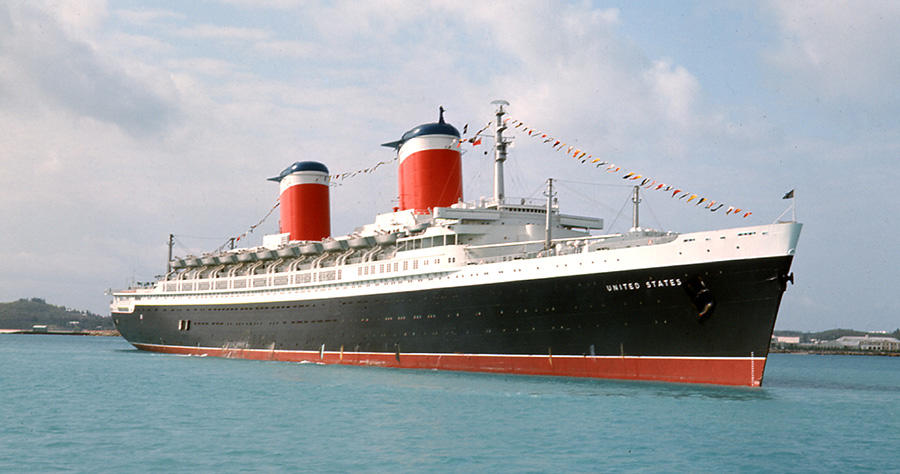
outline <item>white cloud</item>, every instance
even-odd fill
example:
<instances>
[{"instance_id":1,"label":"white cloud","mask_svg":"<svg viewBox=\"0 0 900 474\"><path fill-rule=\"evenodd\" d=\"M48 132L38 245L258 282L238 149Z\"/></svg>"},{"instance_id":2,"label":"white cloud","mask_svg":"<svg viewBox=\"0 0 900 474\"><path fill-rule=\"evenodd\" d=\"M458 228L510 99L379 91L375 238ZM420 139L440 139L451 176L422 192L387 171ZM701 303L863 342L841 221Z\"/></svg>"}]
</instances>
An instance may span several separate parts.
<instances>
[{"instance_id":1,"label":"white cloud","mask_svg":"<svg viewBox=\"0 0 900 474\"><path fill-rule=\"evenodd\" d=\"M206 24L192 26L178 29L175 33L179 36L187 38L212 39L230 41L258 41L267 39L271 36L270 32L256 28L230 27Z\"/></svg>"},{"instance_id":2,"label":"white cloud","mask_svg":"<svg viewBox=\"0 0 900 474\"><path fill-rule=\"evenodd\" d=\"M109 42L114 43L117 50L122 51L128 51L129 54L141 53L158 55L163 54L171 54L175 50L172 44L161 39L145 35L118 33L109 34Z\"/></svg>"},{"instance_id":3,"label":"white cloud","mask_svg":"<svg viewBox=\"0 0 900 474\"><path fill-rule=\"evenodd\" d=\"M296 41L262 41L255 44L254 48L259 51L270 56L290 58L294 59L311 57L317 52L317 48L313 44Z\"/></svg>"},{"instance_id":4,"label":"white cloud","mask_svg":"<svg viewBox=\"0 0 900 474\"><path fill-rule=\"evenodd\" d=\"M137 70L129 70L128 65L116 59L104 57L92 44L72 35L53 18L36 9L25 7L18 9L6 9L11 26L0 31L0 40L8 46L0 52L0 64L6 65L10 74L0 77L0 93L7 90L11 95L10 103L15 103L18 108L35 108L41 110L51 110L59 106L78 117L87 117L112 123L131 133L142 135L158 132L168 126L177 115L177 108L166 95L171 93L164 83L151 83Z\"/></svg>"},{"instance_id":5,"label":"white cloud","mask_svg":"<svg viewBox=\"0 0 900 474\"><path fill-rule=\"evenodd\" d=\"M799 90L807 89L828 99L859 101L876 104L887 100L900 101L900 93L894 92L884 96L885 85L895 83L900 76L900 56L896 53L900 45L900 3L877 1L802 1L788 2L774 1L769 4L781 33L779 46L768 58L787 74L786 80Z\"/></svg>"},{"instance_id":6,"label":"white cloud","mask_svg":"<svg viewBox=\"0 0 900 474\"><path fill-rule=\"evenodd\" d=\"M234 5L251 8L266 8L279 10L292 9L300 6L307 5L309 6L311 2L304 0L220 0L221 3Z\"/></svg>"},{"instance_id":7,"label":"white cloud","mask_svg":"<svg viewBox=\"0 0 900 474\"><path fill-rule=\"evenodd\" d=\"M115 15L129 23L140 25L147 25L162 20L185 20L185 15L170 10L154 9L146 9L134 10L121 9L113 11Z\"/></svg>"},{"instance_id":8,"label":"white cloud","mask_svg":"<svg viewBox=\"0 0 900 474\"><path fill-rule=\"evenodd\" d=\"M33 2L27 2L29 7L40 10L45 14L53 18L70 34L89 34L95 31L108 16L106 0L38 0Z\"/></svg>"},{"instance_id":9,"label":"white cloud","mask_svg":"<svg viewBox=\"0 0 900 474\"><path fill-rule=\"evenodd\" d=\"M674 66L667 60L656 60L649 69L645 71L644 78L652 94L652 98L656 103L656 109L663 113L671 123L686 129L692 125L697 112L694 107L695 100L698 94L700 87L695 77L682 66Z\"/></svg>"},{"instance_id":10,"label":"white cloud","mask_svg":"<svg viewBox=\"0 0 900 474\"><path fill-rule=\"evenodd\" d=\"M227 76L235 71L235 67L232 63L218 59L206 58L197 58L173 59L166 62L166 67L171 70L180 71L191 74L222 77Z\"/></svg>"}]
</instances>

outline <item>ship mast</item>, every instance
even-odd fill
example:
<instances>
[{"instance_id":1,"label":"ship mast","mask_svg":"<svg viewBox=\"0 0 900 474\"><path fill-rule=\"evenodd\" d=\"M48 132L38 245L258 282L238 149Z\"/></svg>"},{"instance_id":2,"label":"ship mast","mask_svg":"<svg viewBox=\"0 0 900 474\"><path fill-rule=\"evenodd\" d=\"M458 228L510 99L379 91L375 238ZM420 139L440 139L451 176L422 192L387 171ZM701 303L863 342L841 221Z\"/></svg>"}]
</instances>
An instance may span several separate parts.
<instances>
[{"instance_id":1,"label":"ship mast","mask_svg":"<svg viewBox=\"0 0 900 474\"><path fill-rule=\"evenodd\" d=\"M639 192L639 186L634 186L633 191L632 197L633 207L632 226L631 231L635 232L640 230L639 223L639 205L640 201Z\"/></svg>"},{"instance_id":2,"label":"ship mast","mask_svg":"<svg viewBox=\"0 0 900 474\"><path fill-rule=\"evenodd\" d=\"M503 171L503 165L507 157L507 148L508 142L504 141L503 133L507 128L503 120L505 113L504 107L510 104L504 100L495 100L490 103L497 105L496 116L495 145L494 187L494 194L493 199L499 209L505 197Z\"/></svg>"},{"instance_id":3,"label":"ship mast","mask_svg":"<svg viewBox=\"0 0 900 474\"><path fill-rule=\"evenodd\" d=\"M173 247L174 243L174 235L169 233L168 246L168 251L167 270L167 274L171 272L172 270Z\"/></svg>"},{"instance_id":4,"label":"ship mast","mask_svg":"<svg viewBox=\"0 0 900 474\"><path fill-rule=\"evenodd\" d=\"M551 231L551 222L552 202L554 194L553 191L553 178L548 178L548 188L545 194L547 196L546 209L545 232L545 240L544 249L548 251L551 247L552 238Z\"/></svg>"}]
</instances>

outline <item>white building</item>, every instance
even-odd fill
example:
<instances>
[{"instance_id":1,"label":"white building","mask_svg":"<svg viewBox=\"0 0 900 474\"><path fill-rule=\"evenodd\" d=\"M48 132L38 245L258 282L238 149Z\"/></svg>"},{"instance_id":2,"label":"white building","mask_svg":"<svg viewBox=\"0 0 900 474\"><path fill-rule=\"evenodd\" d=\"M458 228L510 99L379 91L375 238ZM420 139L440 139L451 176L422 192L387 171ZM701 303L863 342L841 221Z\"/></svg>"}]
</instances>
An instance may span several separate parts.
<instances>
[{"instance_id":1,"label":"white building","mask_svg":"<svg viewBox=\"0 0 900 474\"><path fill-rule=\"evenodd\" d=\"M900 351L900 340L892 337L880 336L872 336L866 335L864 336L843 336L834 341L825 342L823 345L827 347L855 349L873 351Z\"/></svg>"}]
</instances>

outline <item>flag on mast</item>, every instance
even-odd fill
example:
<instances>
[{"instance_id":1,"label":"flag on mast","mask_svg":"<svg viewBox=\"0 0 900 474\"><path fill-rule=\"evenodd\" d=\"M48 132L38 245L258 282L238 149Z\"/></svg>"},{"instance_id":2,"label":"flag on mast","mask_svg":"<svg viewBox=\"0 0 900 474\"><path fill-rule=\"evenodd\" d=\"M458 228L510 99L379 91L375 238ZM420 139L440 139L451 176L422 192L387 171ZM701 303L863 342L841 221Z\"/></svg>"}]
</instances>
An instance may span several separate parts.
<instances>
[{"instance_id":1,"label":"flag on mast","mask_svg":"<svg viewBox=\"0 0 900 474\"><path fill-rule=\"evenodd\" d=\"M784 195L782 199L793 199L794 197L794 189L792 189Z\"/></svg>"}]
</instances>

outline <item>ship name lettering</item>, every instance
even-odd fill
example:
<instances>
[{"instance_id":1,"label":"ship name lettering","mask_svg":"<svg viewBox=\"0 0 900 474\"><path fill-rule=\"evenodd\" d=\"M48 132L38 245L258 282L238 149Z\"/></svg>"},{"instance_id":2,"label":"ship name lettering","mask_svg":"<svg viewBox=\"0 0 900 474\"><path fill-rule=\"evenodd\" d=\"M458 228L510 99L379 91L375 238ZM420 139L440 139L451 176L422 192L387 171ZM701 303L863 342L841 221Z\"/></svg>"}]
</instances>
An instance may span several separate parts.
<instances>
[{"instance_id":1,"label":"ship name lettering","mask_svg":"<svg viewBox=\"0 0 900 474\"><path fill-rule=\"evenodd\" d=\"M668 287L681 286L682 282L681 282L680 278L669 278L671 279L652 280L648 280L645 285L649 288L655 288Z\"/></svg>"},{"instance_id":2,"label":"ship name lettering","mask_svg":"<svg viewBox=\"0 0 900 474\"><path fill-rule=\"evenodd\" d=\"M612 292L634 290L638 290L642 288L657 288L681 286L682 282L680 278L671 278L667 279L649 280L644 283L636 282L624 282L606 285L606 289L608 292Z\"/></svg>"},{"instance_id":3,"label":"ship name lettering","mask_svg":"<svg viewBox=\"0 0 900 474\"><path fill-rule=\"evenodd\" d=\"M636 290L641 288L641 282L624 282L621 283L606 285L607 292L621 291L630 290Z\"/></svg>"}]
</instances>

